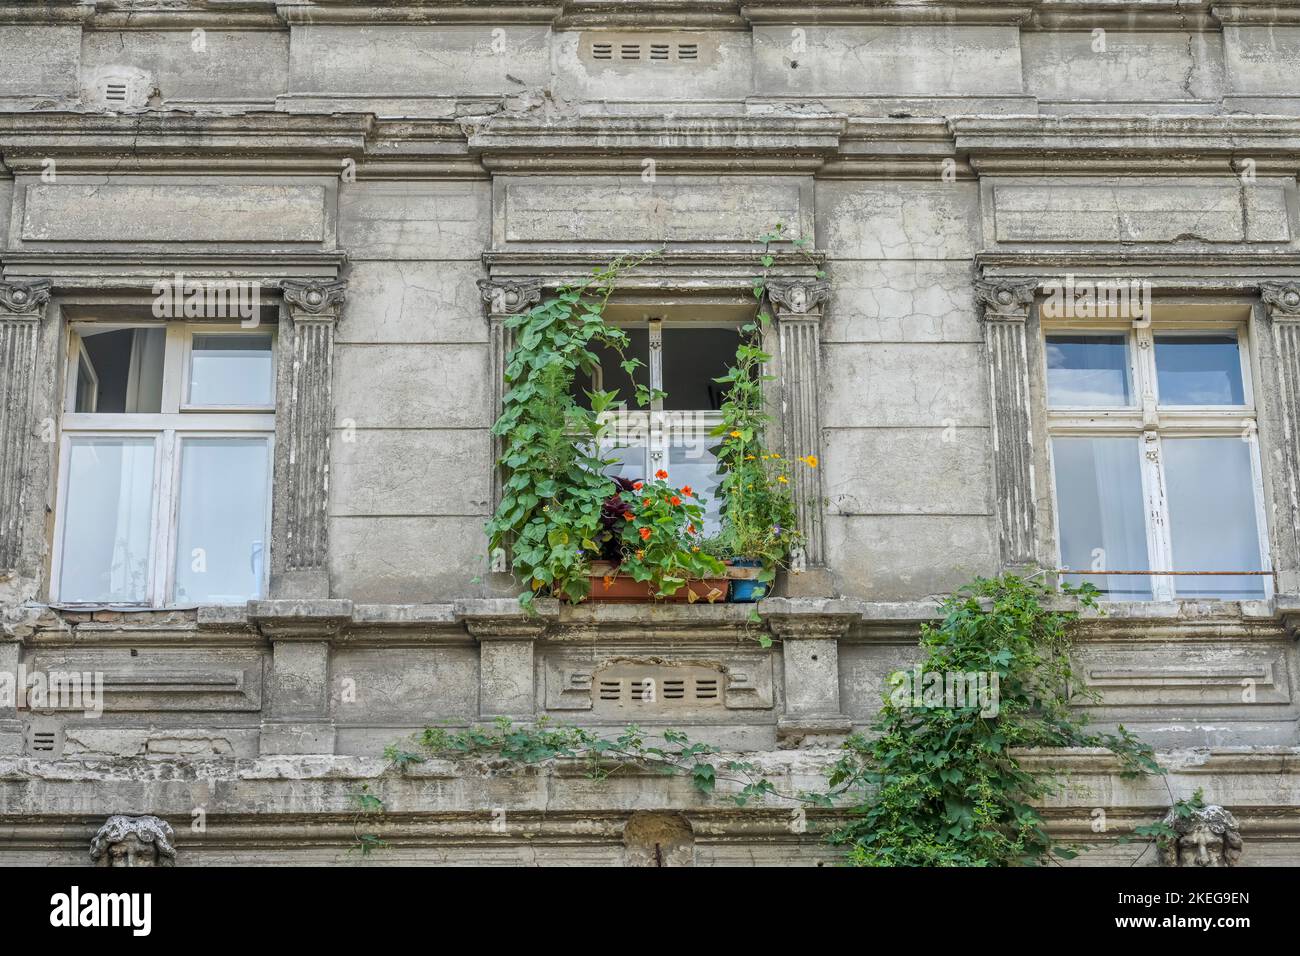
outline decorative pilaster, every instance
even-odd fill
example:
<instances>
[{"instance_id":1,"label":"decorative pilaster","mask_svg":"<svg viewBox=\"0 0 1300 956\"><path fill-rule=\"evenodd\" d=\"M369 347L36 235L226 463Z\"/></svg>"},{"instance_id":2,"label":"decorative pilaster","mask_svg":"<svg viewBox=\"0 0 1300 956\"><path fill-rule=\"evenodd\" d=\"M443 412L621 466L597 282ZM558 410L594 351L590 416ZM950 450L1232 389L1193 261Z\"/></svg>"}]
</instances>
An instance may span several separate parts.
<instances>
[{"instance_id":1,"label":"decorative pilaster","mask_svg":"<svg viewBox=\"0 0 1300 956\"><path fill-rule=\"evenodd\" d=\"M477 284L487 311L489 327L492 421L494 425L503 411L504 379L508 357L514 345L513 331L505 324L511 317L527 310L540 301L542 284L539 278L518 279L480 279ZM498 462L501 452L501 438L493 436L492 457L493 461L491 506L494 510L501 498L503 477Z\"/></svg>"},{"instance_id":2,"label":"decorative pilaster","mask_svg":"<svg viewBox=\"0 0 1300 956\"><path fill-rule=\"evenodd\" d=\"M852 730L852 720L841 709L838 645L853 623L861 618L860 613L832 602L808 603L777 598L766 602L763 617L774 635L781 640L785 710L778 720L777 732L779 741L795 745L825 738L842 738Z\"/></svg>"},{"instance_id":3,"label":"decorative pilaster","mask_svg":"<svg viewBox=\"0 0 1300 956\"><path fill-rule=\"evenodd\" d=\"M781 444L786 457L815 456L820 461L822 457L819 403L820 395L820 326L830 287L827 280L794 279L767 281L767 290L777 327L778 344ZM799 526L805 536L805 554L809 564L820 567L824 560L823 499L820 468L795 468L792 473Z\"/></svg>"},{"instance_id":4,"label":"decorative pilaster","mask_svg":"<svg viewBox=\"0 0 1300 956\"><path fill-rule=\"evenodd\" d=\"M288 359L281 364L277 433L275 517L276 540L284 542L280 555L273 555L272 597L328 598L328 497L331 429L333 425L332 372L335 327L341 311L346 285L344 281L283 280L281 284L290 327L281 331L281 349Z\"/></svg>"},{"instance_id":5,"label":"decorative pilaster","mask_svg":"<svg viewBox=\"0 0 1300 956\"><path fill-rule=\"evenodd\" d=\"M1272 331L1277 383L1278 411L1282 434L1282 485L1285 490L1291 526L1284 535L1289 542L1289 554L1300 553L1300 282L1284 283L1262 283L1260 289L1261 297L1268 309Z\"/></svg>"},{"instance_id":6,"label":"decorative pilaster","mask_svg":"<svg viewBox=\"0 0 1300 956\"><path fill-rule=\"evenodd\" d=\"M35 424L32 420L40 327L50 295L50 281L40 280L29 283L0 283L0 574L18 568L22 547L22 534L25 520L26 474L29 464L29 449Z\"/></svg>"},{"instance_id":7,"label":"decorative pilaster","mask_svg":"<svg viewBox=\"0 0 1300 956\"><path fill-rule=\"evenodd\" d=\"M975 282L975 298L981 303L990 389L990 408L994 465L995 499L1002 564L1007 568L1035 563L1035 497L1026 324L1037 286L1036 282Z\"/></svg>"},{"instance_id":8,"label":"decorative pilaster","mask_svg":"<svg viewBox=\"0 0 1300 956\"><path fill-rule=\"evenodd\" d=\"M479 719L487 723L499 717L528 722L535 718L537 704L535 645L559 614L556 602L548 600L537 601L535 614L524 612L515 599L485 599L459 603L457 607L457 616L480 646L480 662Z\"/></svg>"},{"instance_id":9,"label":"decorative pilaster","mask_svg":"<svg viewBox=\"0 0 1300 956\"><path fill-rule=\"evenodd\" d=\"M353 603L347 600L294 601L274 600L248 602L248 616L250 621L270 643L272 648L270 670L267 679L259 748L261 754L330 754L334 752L336 732L330 704L330 643L352 619Z\"/></svg>"}]
</instances>

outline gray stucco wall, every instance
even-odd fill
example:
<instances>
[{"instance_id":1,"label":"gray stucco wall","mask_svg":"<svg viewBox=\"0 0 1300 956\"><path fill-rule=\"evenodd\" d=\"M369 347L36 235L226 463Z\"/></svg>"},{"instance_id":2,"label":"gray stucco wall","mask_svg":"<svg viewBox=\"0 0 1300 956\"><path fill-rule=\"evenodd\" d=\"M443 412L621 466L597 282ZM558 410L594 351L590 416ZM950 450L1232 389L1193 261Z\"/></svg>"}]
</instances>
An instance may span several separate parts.
<instances>
[{"instance_id":1,"label":"gray stucco wall","mask_svg":"<svg viewBox=\"0 0 1300 956\"><path fill-rule=\"evenodd\" d=\"M119 681L101 718L0 708L0 812L24 821L0 845L0 861L79 862L82 839L110 812L159 812L180 825L201 804L210 830L181 836L183 862L349 861L348 789L367 782L389 789L404 862L621 860L620 832L633 806L687 810L701 835L697 861L817 862L827 851L784 828L778 808L757 828L659 780L595 790L557 770L555 805L520 783L495 791L471 775L453 787L377 777L382 746L433 721L462 725L499 714L619 727L592 697L592 677L616 661L714 667L726 690L716 709L640 715L643 727L681 727L803 779L829 757L814 749L870 722L887 672L910 662L935 598L975 576L1008 567L1006 522L1028 521L1029 559L1056 564L1038 310L1024 305L1025 365L998 366L987 349L988 288L1080 276L1145 278L1164 302L1249 312L1274 597L1262 602L1181 601L1117 607L1078 630L1083 679L1104 695L1096 720L1135 727L1180 766L1177 787L1201 787L1243 820L1248 862L1298 862L1300 525L1295 504L1298 356L1279 329L1300 310L1270 304L1268 293L1300 280L1300 16L1293 5L993 2L816 4L496 3L489 14L457 1L420 9L365 3L118 3L0 6L0 280L16 287L49 279L51 299L40 312L25 454L0 449L23 497L13 500L18 558L0 577L0 668L101 670ZM832 287L816 318L822 563L759 610L778 643L760 650L737 607L551 609L539 625L517 614L514 583L488 569L483 525L493 506L494 319L478 283L562 282L623 251L664 249L627 284L625 300L648 309L744 304L757 263L753 240L779 220L821 256ZM305 577L286 573L258 606L153 611L48 607L59 443L40 439L59 420L68 318L148 305L153 281L179 271L199 281L258 281L278 311L283 350L304 313L278 291L283 280L346 284L325 363L333 393L316 425L329 437L328 482L275 490L284 523L323 507L329 542ZM1158 816L1168 793L1122 782L1100 756L1068 755L1091 782L1052 811L1062 833L1085 833L1090 808L1105 804L1130 824ZM994 437L1011 412L998 398L1025 382L1027 505L1010 517ZM494 800L544 837L481 843ZM776 274L810 282L812 267L785 248ZM596 43L638 45L639 60L596 58ZM128 80L135 102L106 104L104 82ZM313 824L312 848L279 845ZM54 733L54 751L33 751L34 732ZM0 381L7 409L17 407L13 376ZM276 429L290 427L282 393Z\"/></svg>"}]
</instances>

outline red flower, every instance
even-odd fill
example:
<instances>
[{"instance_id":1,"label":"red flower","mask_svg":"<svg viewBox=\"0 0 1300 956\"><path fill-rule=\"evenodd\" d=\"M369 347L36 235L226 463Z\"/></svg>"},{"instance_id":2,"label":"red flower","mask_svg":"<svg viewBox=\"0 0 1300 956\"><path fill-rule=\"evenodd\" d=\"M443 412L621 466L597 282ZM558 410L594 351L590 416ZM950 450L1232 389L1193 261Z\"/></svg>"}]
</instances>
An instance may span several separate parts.
<instances>
[{"instance_id":1,"label":"red flower","mask_svg":"<svg viewBox=\"0 0 1300 956\"><path fill-rule=\"evenodd\" d=\"M630 511L625 511L623 515L624 519L629 521L634 520L634 514Z\"/></svg>"},{"instance_id":2,"label":"red flower","mask_svg":"<svg viewBox=\"0 0 1300 956\"><path fill-rule=\"evenodd\" d=\"M682 499L675 495L668 499L671 505L678 506L682 504Z\"/></svg>"},{"instance_id":3,"label":"red flower","mask_svg":"<svg viewBox=\"0 0 1300 956\"><path fill-rule=\"evenodd\" d=\"M652 500L648 498L643 499L643 507L647 508L651 506Z\"/></svg>"},{"instance_id":4,"label":"red flower","mask_svg":"<svg viewBox=\"0 0 1300 956\"><path fill-rule=\"evenodd\" d=\"M682 494L689 497L694 497L694 493L692 488L688 484L680 489Z\"/></svg>"},{"instance_id":5,"label":"red flower","mask_svg":"<svg viewBox=\"0 0 1300 956\"><path fill-rule=\"evenodd\" d=\"M668 473L662 469L655 472L655 477L660 480L666 480L668 477Z\"/></svg>"},{"instance_id":6,"label":"red flower","mask_svg":"<svg viewBox=\"0 0 1300 956\"><path fill-rule=\"evenodd\" d=\"M640 490L643 486L643 482L638 481L633 484L633 490Z\"/></svg>"},{"instance_id":7,"label":"red flower","mask_svg":"<svg viewBox=\"0 0 1300 956\"><path fill-rule=\"evenodd\" d=\"M694 534L696 531L695 527L693 523L689 523L687 527L688 534Z\"/></svg>"},{"instance_id":8,"label":"red flower","mask_svg":"<svg viewBox=\"0 0 1300 956\"><path fill-rule=\"evenodd\" d=\"M648 540L652 533L651 529L647 527L642 527L639 532L643 540Z\"/></svg>"}]
</instances>

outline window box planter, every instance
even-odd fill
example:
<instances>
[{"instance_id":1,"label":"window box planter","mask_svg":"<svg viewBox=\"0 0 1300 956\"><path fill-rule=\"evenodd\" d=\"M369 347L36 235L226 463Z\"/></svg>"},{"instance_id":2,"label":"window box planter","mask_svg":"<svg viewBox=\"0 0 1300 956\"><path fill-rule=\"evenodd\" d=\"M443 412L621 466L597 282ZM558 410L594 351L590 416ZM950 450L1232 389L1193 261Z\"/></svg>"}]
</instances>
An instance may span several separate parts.
<instances>
[{"instance_id":1,"label":"window box planter","mask_svg":"<svg viewBox=\"0 0 1300 956\"><path fill-rule=\"evenodd\" d=\"M652 602L673 603L717 603L726 601L731 580L727 578L711 578L688 582L671 596L656 598L654 584L647 581L638 581L629 575L617 573L616 566L609 562L592 562L590 601L602 603L648 603Z\"/></svg>"},{"instance_id":2,"label":"window box planter","mask_svg":"<svg viewBox=\"0 0 1300 956\"><path fill-rule=\"evenodd\" d=\"M758 580L762 570L762 563L761 559L737 558L727 561L727 575L730 582L729 602L738 603L754 603L770 593L771 583Z\"/></svg>"}]
</instances>

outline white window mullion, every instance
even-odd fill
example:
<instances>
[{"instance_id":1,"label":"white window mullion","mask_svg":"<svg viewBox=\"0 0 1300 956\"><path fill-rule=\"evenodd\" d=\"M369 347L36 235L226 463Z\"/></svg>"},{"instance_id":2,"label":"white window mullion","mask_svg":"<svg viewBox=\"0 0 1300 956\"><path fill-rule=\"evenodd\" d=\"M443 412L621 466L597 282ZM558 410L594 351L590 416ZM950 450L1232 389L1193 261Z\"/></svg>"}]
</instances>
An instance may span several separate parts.
<instances>
[{"instance_id":1,"label":"white window mullion","mask_svg":"<svg viewBox=\"0 0 1300 956\"><path fill-rule=\"evenodd\" d=\"M1159 434L1153 430L1144 431L1141 444L1144 493L1147 519L1148 569L1155 571L1165 571L1171 569L1172 551L1167 497ZM1175 592L1172 577L1166 574L1154 574L1150 580L1154 600L1163 601L1172 600Z\"/></svg>"},{"instance_id":2,"label":"white window mullion","mask_svg":"<svg viewBox=\"0 0 1300 956\"><path fill-rule=\"evenodd\" d=\"M170 603L175 558L174 553L177 506L174 493L177 486L178 452L177 446L178 440L175 429L167 429L161 433L158 444L159 476L154 546L153 605L164 606Z\"/></svg>"}]
</instances>

